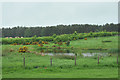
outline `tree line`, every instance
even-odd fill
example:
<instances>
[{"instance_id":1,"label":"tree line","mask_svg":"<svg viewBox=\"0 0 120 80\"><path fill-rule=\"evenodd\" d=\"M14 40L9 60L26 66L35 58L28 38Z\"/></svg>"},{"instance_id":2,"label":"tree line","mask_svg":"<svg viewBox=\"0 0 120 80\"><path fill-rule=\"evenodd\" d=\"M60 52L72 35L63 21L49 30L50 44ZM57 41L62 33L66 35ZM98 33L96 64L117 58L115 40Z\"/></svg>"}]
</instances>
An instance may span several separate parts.
<instances>
[{"instance_id":1,"label":"tree line","mask_svg":"<svg viewBox=\"0 0 120 80\"><path fill-rule=\"evenodd\" d=\"M76 31L79 33L85 33L94 32L107 31L111 32L113 31L117 31L118 33L118 24L109 23L111 24L106 23L105 25L98 25L84 24L80 24L64 25L49 26L43 27L21 27L19 26L11 28L2 28L2 37L17 37L15 36L22 37L31 37L35 35L38 37L38 36L42 37L43 36L52 36L54 34L58 35L65 34L71 34L75 32Z\"/></svg>"}]
</instances>

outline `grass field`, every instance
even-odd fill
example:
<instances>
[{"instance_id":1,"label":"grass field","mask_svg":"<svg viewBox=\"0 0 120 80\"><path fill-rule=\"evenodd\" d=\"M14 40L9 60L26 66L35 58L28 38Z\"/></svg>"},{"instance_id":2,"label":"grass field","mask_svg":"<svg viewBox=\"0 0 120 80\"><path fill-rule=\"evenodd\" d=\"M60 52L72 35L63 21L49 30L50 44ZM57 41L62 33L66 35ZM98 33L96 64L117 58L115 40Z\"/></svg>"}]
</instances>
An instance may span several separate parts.
<instances>
[{"instance_id":1,"label":"grass field","mask_svg":"<svg viewBox=\"0 0 120 80\"><path fill-rule=\"evenodd\" d=\"M50 66L50 56L46 55L46 56L37 55L34 53L26 53L23 55L22 55L18 52L19 48L19 47L26 46L27 46L29 51L38 52L39 54L39 50L35 49L37 45L2 45L2 56L3 54L2 61L2 77L5 78L118 78L118 69L117 58L118 44L118 36L111 36L109 37L98 37L97 39L95 38L87 38L87 40L82 39L70 42L70 46L68 47L74 46L72 47L76 48L76 52L77 54L84 53L88 53L92 52L92 53L96 52L103 53L108 53L108 52L112 54L111 56L106 56L102 58L100 58L100 62L98 65L98 61L97 56L89 57L77 56L76 60L76 64L77 64L75 67L75 60L69 59L63 59L57 58L53 56L53 64L54 65ZM26 68L23 67L23 56L25 56L26 62ZM52 43L48 43L50 44L45 44L45 46L51 46L55 45ZM100 49L98 48L106 49L108 50L88 50L91 49ZM112 42L101 42L107 40Z\"/></svg>"}]
</instances>

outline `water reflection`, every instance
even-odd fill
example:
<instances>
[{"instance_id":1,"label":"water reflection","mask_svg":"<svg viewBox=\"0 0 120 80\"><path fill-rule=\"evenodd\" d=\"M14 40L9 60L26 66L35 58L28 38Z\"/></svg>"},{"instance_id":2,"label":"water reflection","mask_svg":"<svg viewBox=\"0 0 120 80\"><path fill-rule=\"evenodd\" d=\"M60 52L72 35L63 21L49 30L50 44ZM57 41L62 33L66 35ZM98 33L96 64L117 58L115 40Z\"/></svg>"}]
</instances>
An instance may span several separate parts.
<instances>
[{"instance_id":1,"label":"water reflection","mask_svg":"<svg viewBox=\"0 0 120 80\"><path fill-rule=\"evenodd\" d=\"M66 49L64 48L58 49L55 48L51 49L41 49L40 52L45 55L53 56L58 55L62 55L75 56L81 56L86 57L99 56L104 56L102 57L107 56L111 55L109 53L97 52L92 52L90 51L85 53L83 52L79 52L79 51L75 49L71 49L67 48Z\"/></svg>"},{"instance_id":2,"label":"water reflection","mask_svg":"<svg viewBox=\"0 0 120 80\"><path fill-rule=\"evenodd\" d=\"M79 56L87 57L98 56L99 55L100 56L104 56L102 57L110 55L107 53L80 53L82 54L78 54L76 55ZM58 54L54 53L42 53L45 55L53 56L58 55L62 55L75 56L76 54L74 53L56 53Z\"/></svg>"},{"instance_id":3,"label":"water reflection","mask_svg":"<svg viewBox=\"0 0 120 80\"><path fill-rule=\"evenodd\" d=\"M56 53L58 54L52 53L45 53L43 54L52 56L57 55L66 55L71 56L75 56L75 54L73 53Z\"/></svg>"}]
</instances>

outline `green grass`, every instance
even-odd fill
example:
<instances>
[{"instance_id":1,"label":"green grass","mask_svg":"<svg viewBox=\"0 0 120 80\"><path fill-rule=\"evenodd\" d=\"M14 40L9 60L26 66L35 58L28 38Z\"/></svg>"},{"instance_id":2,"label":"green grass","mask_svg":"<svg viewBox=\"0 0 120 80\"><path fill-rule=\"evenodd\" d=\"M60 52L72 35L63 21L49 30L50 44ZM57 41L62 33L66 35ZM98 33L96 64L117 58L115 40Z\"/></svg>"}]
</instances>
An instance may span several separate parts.
<instances>
[{"instance_id":1,"label":"green grass","mask_svg":"<svg viewBox=\"0 0 120 80\"><path fill-rule=\"evenodd\" d=\"M82 48L101 48L99 47L104 48L118 48L118 36L111 36L113 37L109 36L111 37L99 37L98 39L94 38L88 38L87 40L81 39L83 40L71 41L71 46ZM108 42L102 43L103 40L108 40L113 42Z\"/></svg>"},{"instance_id":2,"label":"green grass","mask_svg":"<svg viewBox=\"0 0 120 80\"><path fill-rule=\"evenodd\" d=\"M116 54L112 54L111 58L107 56L102 59L100 57L100 64L98 64L97 56L93 57L83 57L77 56L77 60L76 61L77 65L75 67L75 60L63 58L59 58L53 57L53 66L50 66L50 56L45 56L37 55L33 53L26 53L23 55L22 55L19 53L18 52L19 47L21 47L24 45L15 45L17 46L9 45L2 45L3 56L2 59L2 77L5 78L118 78L118 71L117 56ZM116 53L116 50L118 50L118 36L112 36L110 37L100 37L97 39L93 38L89 38L86 40L80 39L82 40L71 41L70 47L72 46L80 49L76 49L76 50L78 54L82 52L91 52L91 50L78 50L81 49L88 48L86 49L94 48L98 48L100 47L108 49L106 52L110 51L112 53ZM37 45L26 45L30 51L34 51L39 52L36 48ZM25 56L26 60L26 68L23 68L23 56ZM102 40L109 40L113 42L110 42L102 43ZM52 43L48 43L50 44L45 44L45 46L51 46L55 45ZM105 51L99 51L99 50L95 52L99 52L103 53ZM15 50L11 52L10 51L11 49Z\"/></svg>"},{"instance_id":3,"label":"green grass","mask_svg":"<svg viewBox=\"0 0 120 80\"><path fill-rule=\"evenodd\" d=\"M43 72L39 72L41 71L37 69L35 71L35 69L31 71L32 70L24 70L14 73L10 72L12 73L8 73L2 77L5 78L3 77L8 78L117 78L118 76L117 77L118 73L117 75L117 69L110 68L112 69L87 69L75 70L70 72L64 73L66 72L62 72L56 73L58 72L50 73L52 72L47 73ZM113 71L115 72L112 72Z\"/></svg>"},{"instance_id":4,"label":"green grass","mask_svg":"<svg viewBox=\"0 0 120 80\"><path fill-rule=\"evenodd\" d=\"M70 47L74 46L72 47L76 48L76 53L80 53L83 52L87 53L88 52L118 52L118 36L110 36L106 37L98 37L97 39L95 38L87 38L87 40L82 39L73 41L70 41L70 46L68 47ZM46 44L43 46L47 46L51 47L56 44L52 43L49 43L51 44ZM95 50L87 50L90 49L108 49L106 50L101 50L103 51ZM106 40L111 41L113 42L104 42L104 43L101 41L108 41ZM64 43L61 47L66 47ZM86 50L83 50L84 49Z\"/></svg>"},{"instance_id":5,"label":"green grass","mask_svg":"<svg viewBox=\"0 0 120 80\"><path fill-rule=\"evenodd\" d=\"M71 46L74 46L75 48L79 48L77 51L77 53L84 52L109 52L114 50L115 53L115 50L118 50L118 36L113 36L109 37L99 37L98 39L94 38L88 38L87 40L81 39L83 40L71 41ZM98 51L92 50L91 51L86 49L90 49L101 49L99 48L106 49L108 50L104 51L106 50L100 51ZM101 42L105 40L108 40L113 42L108 42L102 43L104 42ZM87 50L81 50L79 49L84 49L84 48Z\"/></svg>"},{"instance_id":6,"label":"green grass","mask_svg":"<svg viewBox=\"0 0 120 80\"><path fill-rule=\"evenodd\" d=\"M109 57L105 57L102 61L102 59L100 59L100 64L97 64L97 59L91 58L77 57L77 65L75 66L74 62L75 62L74 60L64 59L57 59L53 57L53 66L50 66L50 56L43 56L31 54L27 53L26 56L26 69L23 68L23 57L19 55L12 55L8 57L3 57L3 78L21 78L19 77L26 78L33 78L31 77L43 78L47 77L48 78L76 78L74 77L79 78L77 77L82 78L105 78L103 77L112 78L110 77L114 78L118 77L118 65L116 63L116 56ZM47 67L47 69L44 68Z\"/></svg>"}]
</instances>

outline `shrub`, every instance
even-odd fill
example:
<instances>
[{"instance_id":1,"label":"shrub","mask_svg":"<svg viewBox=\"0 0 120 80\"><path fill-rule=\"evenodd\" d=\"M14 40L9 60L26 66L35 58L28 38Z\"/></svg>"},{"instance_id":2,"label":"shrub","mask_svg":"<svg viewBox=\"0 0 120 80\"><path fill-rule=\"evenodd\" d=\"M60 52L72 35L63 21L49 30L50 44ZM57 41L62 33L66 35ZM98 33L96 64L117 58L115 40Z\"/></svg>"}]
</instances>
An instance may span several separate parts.
<instances>
[{"instance_id":1,"label":"shrub","mask_svg":"<svg viewBox=\"0 0 120 80\"><path fill-rule=\"evenodd\" d=\"M28 48L29 47L24 46L19 48L19 52L23 53L27 52Z\"/></svg>"},{"instance_id":2,"label":"shrub","mask_svg":"<svg viewBox=\"0 0 120 80\"><path fill-rule=\"evenodd\" d=\"M32 38L32 41L35 42L36 42L36 40L37 36L35 34Z\"/></svg>"},{"instance_id":3,"label":"shrub","mask_svg":"<svg viewBox=\"0 0 120 80\"><path fill-rule=\"evenodd\" d=\"M84 40L87 40L87 38L84 38Z\"/></svg>"},{"instance_id":4,"label":"shrub","mask_svg":"<svg viewBox=\"0 0 120 80\"><path fill-rule=\"evenodd\" d=\"M70 45L70 41L68 40L66 43L67 47L68 46Z\"/></svg>"},{"instance_id":5,"label":"shrub","mask_svg":"<svg viewBox=\"0 0 120 80\"><path fill-rule=\"evenodd\" d=\"M54 38L54 41L60 42L63 41L64 42L68 40L69 38L69 36L65 34L64 35L56 36L58 37Z\"/></svg>"},{"instance_id":6,"label":"shrub","mask_svg":"<svg viewBox=\"0 0 120 80\"><path fill-rule=\"evenodd\" d=\"M54 35L51 37L55 38L56 36L56 34L52 34Z\"/></svg>"},{"instance_id":7,"label":"shrub","mask_svg":"<svg viewBox=\"0 0 120 80\"><path fill-rule=\"evenodd\" d=\"M12 44L13 43L12 39L2 38L2 44Z\"/></svg>"},{"instance_id":8,"label":"shrub","mask_svg":"<svg viewBox=\"0 0 120 80\"><path fill-rule=\"evenodd\" d=\"M33 42L39 42L39 44L41 40L42 41L47 42L45 41L53 42L51 41L58 42L62 42L60 41L65 42L69 40L71 41L72 40L83 39L89 37L96 37L111 36L116 35L119 33L117 32L107 32L101 31L103 32L97 32L83 33L79 33L75 32L74 34L70 34L56 35L54 34L53 36L39 37L33 36L35 37L29 38L2 38L2 44L11 44L15 43L19 44L23 44L26 45L24 44L29 42L31 44ZM45 44L47 44L46 42Z\"/></svg>"},{"instance_id":9,"label":"shrub","mask_svg":"<svg viewBox=\"0 0 120 80\"><path fill-rule=\"evenodd\" d=\"M39 47L43 47L43 44L38 44Z\"/></svg>"},{"instance_id":10,"label":"shrub","mask_svg":"<svg viewBox=\"0 0 120 80\"><path fill-rule=\"evenodd\" d=\"M77 31L75 31L74 34L77 35Z\"/></svg>"},{"instance_id":11,"label":"shrub","mask_svg":"<svg viewBox=\"0 0 120 80\"><path fill-rule=\"evenodd\" d=\"M53 41L53 37L49 36L47 37L39 37L35 40L37 41L41 41L39 40L44 41L50 41L48 42Z\"/></svg>"}]
</instances>

